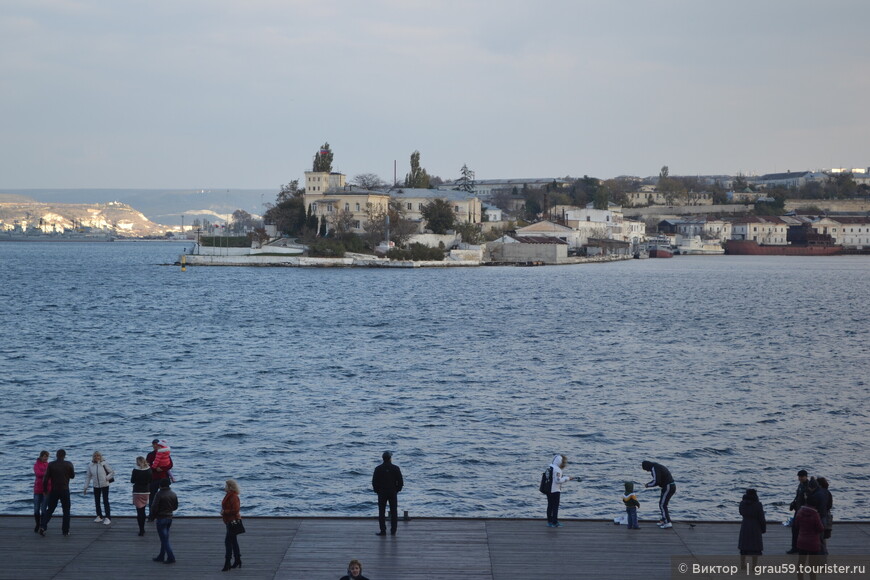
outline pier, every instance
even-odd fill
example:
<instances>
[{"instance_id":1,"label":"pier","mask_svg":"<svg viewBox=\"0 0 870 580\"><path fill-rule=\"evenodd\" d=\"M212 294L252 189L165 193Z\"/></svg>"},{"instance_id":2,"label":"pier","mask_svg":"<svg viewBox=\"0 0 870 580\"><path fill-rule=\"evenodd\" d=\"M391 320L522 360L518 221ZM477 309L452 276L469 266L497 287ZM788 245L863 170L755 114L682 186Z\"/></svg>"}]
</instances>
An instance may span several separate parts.
<instances>
[{"instance_id":1,"label":"pier","mask_svg":"<svg viewBox=\"0 0 870 580\"><path fill-rule=\"evenodd\" d=\"M225 528L219 518L177 517L172 526L170 540L178 561L171 565L152 562L160 547L154 524L146 524L146 536L138 537L135 517L114 517L110 526L92 522L93 518L73 517L70 536L62 537L60 510L52 518L45 538L33 532L34 522L30 516L0 516L0 579L67 579L71 580L181 578L336 580L345 573L347 563L354 557L364 564L363 574L373 580L501 580L558 578L609 580L671 579L671 556L683 558L689 563L710 556L737 556L738 522L674 522L673 530L659 530L653 522L641 521L641 530L633 530L602 520L563 520L564 528L547 528L544 519L456 519L422 518L400 521L397 536L378 537L376 518L245 518L247 533L240 537L243 567L222 573ZM870 563L870 522L836 522L829 544L831 556L864 556L859 562ZM765 556L784 556L790 545L790 529L771 521L764 536ZM684 578L694 580L708 576L686 574ZM851 580L857 575L837 575Z\"/></svg>"}]
</instances>

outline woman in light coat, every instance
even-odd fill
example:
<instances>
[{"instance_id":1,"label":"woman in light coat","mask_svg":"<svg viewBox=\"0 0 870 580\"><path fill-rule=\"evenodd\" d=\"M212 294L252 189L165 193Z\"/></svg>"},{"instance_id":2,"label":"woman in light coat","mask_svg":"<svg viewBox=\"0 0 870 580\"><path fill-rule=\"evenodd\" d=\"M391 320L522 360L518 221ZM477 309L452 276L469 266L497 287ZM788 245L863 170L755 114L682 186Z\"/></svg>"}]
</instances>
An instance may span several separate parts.
<instances>
[{"instance_id":1,"label":"woman in light coat","mask_svg":"<svg viewBox=\"0 0 870 580\"><path fill-rule=\"evenodd\" d=\"M93 488L96 512L95 522L101 522L106 525L111 524L110 515L109 486L114 480L115 472L104 459L102 455L99 451L95 451L92 456L92 461L88 465L86 469L86 478L83 492L86 496L89 485L93 482ZM105 509L105 518L103 518L100 499L102 498Z\"/></svg>"},{"instance_id":2,"label":"woman in light coat","mask_svg":"<svg viewBox=\"0 0 870 580\"><path fill-rule=\"evenodd\" d=\"M562 471L567 465L567 458L563 455L556 454L550 466L552 470L552 482L550 491L547 495L548 502L547 513L548 527L562 527L562 525L558 520L558 513L560 502L562 484L573 479L573 477L564 476Z\"/></svg>"}]
</instances>

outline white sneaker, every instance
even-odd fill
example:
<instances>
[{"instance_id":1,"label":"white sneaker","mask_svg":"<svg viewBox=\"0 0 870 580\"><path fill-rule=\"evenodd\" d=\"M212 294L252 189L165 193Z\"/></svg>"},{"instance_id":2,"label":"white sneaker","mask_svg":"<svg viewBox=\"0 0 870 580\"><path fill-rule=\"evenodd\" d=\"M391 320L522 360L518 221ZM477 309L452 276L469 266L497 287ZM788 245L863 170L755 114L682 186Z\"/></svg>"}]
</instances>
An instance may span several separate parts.
<instances>
[{"instance_id":1,"label":"white sneaker","mask_svg":"<svg viewBox=\"0 0 870 580\"><path fill-rule=\"evenodd\" d=\"M111 523L111 521L108 517L104 519L103 522L104 525L110 525Z\"/></svg>"},{"instance_id":2,"label":"white sneaker","mask_svg":"<svg viewBox=\"0 0 870 580\"><path fill-rule=\"evenodd\" d=\"M101 517L96 517L93 521L97 523L103 522L103 518Z\"/></svg>"},{"instance_id":3,"label":"white sneaker","mask_svg":"<svg viewBox=\"0 0 870 580\"><path fill-rule=\"evenodd\" d=\"M672 528L672 523L668 522L658 526L662 529L668 529Z\"/></svg>"}]
</instances>

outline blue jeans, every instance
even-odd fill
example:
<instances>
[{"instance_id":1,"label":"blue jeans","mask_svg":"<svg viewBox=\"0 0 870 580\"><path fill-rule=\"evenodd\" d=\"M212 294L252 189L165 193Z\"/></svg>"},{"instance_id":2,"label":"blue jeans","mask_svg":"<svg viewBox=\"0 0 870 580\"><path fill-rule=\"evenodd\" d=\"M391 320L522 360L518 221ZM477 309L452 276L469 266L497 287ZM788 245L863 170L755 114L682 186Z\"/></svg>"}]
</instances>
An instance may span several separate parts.
<instances>
[{"instance_id":1,"label":"blue jeans","mask_svg":"<svg viewBox=\"0 0 870 580\"><path fill-rule=\"evenodd\" d=\"M626 509L627 515L627 527L630 529L639 528L638 524L637 507L631 507Z\"/></svg>"},{"instance_id":2,"label":"blue jeans","mask_svg":"<svg viewBox=\"0 0 870 580\"><path fill-rule=\"evenodd\" d=\"M47 494L38 494L34 493L33 497L34 503L34 515L41 518L46 512L48 503L47 499Z\"/></svg>"},{"instance_id":3,"label":"blue jeans","mask_svg":"<svg viewBox=\"0 0 870 580\"><path fill-rule=\"evenodd\" d=\"M68 535L70 528L70 517L71 503L69 489L58 491L51 491L48 495L47 504L47 508L42 517L41 526L42 529L47 529L47 525L56 509L59 500L63 509L62 531L64 535Z\"/></svg>"},{"instance_id":4,"label":"blue jeans","mask_svg":"<svg viewBox=\"0 0 870 580\"><path fill-rule=\"evenodd\" d=\"M160 560L163 560L165 555L166 561L175 561L175 557L169 541L169 533L172 522L172 518L158 518L156 521L156 530L161 542L160 554L156 557Z\"/></svg>"},{"instance_id":5,"label":"blue jeans","mask_svg":"<svg viewBox=\"0 0 870 580\"><path fill-rule=\"evenodd\" d=\"M558 524L558 515L561 493L559 492L552 492L547 494L548 503L547 510L547 521L551 524Z\"/></svg>"}]
</instances>

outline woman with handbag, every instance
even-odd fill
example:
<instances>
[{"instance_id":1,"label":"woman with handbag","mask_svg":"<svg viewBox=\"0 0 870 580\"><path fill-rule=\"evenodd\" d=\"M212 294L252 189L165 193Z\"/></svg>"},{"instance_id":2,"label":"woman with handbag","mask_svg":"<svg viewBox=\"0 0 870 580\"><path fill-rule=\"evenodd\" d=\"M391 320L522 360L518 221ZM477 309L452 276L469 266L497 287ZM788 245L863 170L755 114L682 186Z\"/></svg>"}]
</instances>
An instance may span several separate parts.
<instances>
[{"instance_id":1,"label":"woman with handbag","mask_svg":"<svg viewBox=\"0 0 870 580\"><path fill-rule=\"evenodd\" d=\"M236 481L232 479L226 480L225 489L226 494L222 501L221 508L221 515L226 527L225 546L225 564L221 571L227 571L233 568L240 568L242 565L238 540L238 535L245 532L240 513L239 487ZM230 564L231 555L234 557L234 563Z\"/></svg>"},{"instance_id":2,"label":"woman with handbag","mask_svg":"<svg viewBox=\"0 0 870 580\"><path fill-rule=\"evenodd\" d=\"M87 494L88 487L93 480L93 488L96 512L95 522L101 522L106 525L111 524L110 516L109 489L110 484L114 481L115 472L104 459L102 455L99 451L95 451L92 456L92 462L87 466L86 473L86 477L83 494ZM100 500L102 498L105 509L105 518L103 517Z\"/></svg>"}]
</instances>

